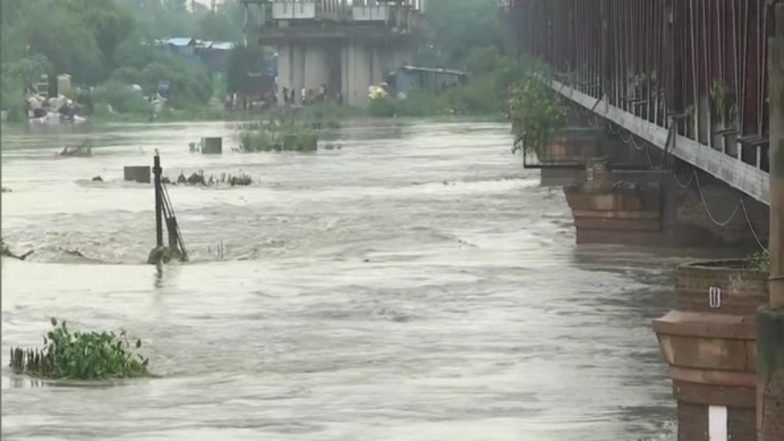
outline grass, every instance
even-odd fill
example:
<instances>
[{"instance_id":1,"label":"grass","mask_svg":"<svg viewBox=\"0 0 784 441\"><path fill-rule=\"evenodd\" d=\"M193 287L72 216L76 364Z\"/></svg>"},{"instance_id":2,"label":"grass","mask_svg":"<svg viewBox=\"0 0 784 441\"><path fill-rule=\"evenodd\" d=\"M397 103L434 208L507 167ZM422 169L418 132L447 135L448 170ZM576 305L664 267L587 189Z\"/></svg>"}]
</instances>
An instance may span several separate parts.
<instances>
[{"instance_id":1,"label":"grass","mask_svg":"<svg viewBox=\"0 0 784 441\"><path fill-rule=\"evenodd\" d=\"M295 112L281 113L278 118L243 124L239 130L240 150L244 152L296 151L301 152L317 151L318 137L314 130L325 125L324 120L311 117L304 117L296 110Z\"/></svg>"},{"instance_id":2,"label":"grass","mask_svg":"<svg viewBox=\"0 0 784 441\"><path fill-rule=\"evenodd\" d=\"M17 348L11 349L11 366L17 374L26 374L31 376L58 379L96 380L102 379L140 377L150 375L147 368L149 360L138 355L135 350L141 348L142 344L141 340L130 343L124 330L117 334L113 332L72 332L68 329L65 321L59 322L52 317L51 321L53 328L44 338L44 348L39 350L24 350Z\"/></svg>"}]
</instances>

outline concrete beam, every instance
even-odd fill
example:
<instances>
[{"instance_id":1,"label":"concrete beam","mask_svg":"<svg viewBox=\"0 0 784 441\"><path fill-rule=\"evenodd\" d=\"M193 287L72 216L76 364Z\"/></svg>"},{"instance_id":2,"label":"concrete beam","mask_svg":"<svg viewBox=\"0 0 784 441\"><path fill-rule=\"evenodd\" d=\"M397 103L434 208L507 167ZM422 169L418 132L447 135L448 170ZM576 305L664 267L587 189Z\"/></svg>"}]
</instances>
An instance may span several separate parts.
<instances>
[{"instance_id":1,"label":"concrete beam","mask_svg":"<svg viewBox=\"0 0 784 441\"><path fill-rule=\"evenodd\" d=\"M367 42L372 41L409 43L418 38L419 34L405 31L393 31L387 27L367 25L354 25L352 26L297 26L278 28L271 27L250 31L249 36L258 40L259 44L266 45L296 41L300 42L305 41L341 40L360 39Z\"/></svg>"},{"instance_id":2,"label":"concrete beam","mask_svg":"<svg viewBox=\"0 0 784 441\"><path fill-rule=\"evenodd\" d=\"M767 205L770 205L769 180L769 174L754 167L686 137L678 135L675 148L671 150L673 155L721 180L736 189ZM668 130L658 125L638 117L625 111L602 100L597 104L597 99L557 81L553 80L550 86L566 98L586 108L633 133L637 136L646 140L660 149L665 150L668 136Z\"/></svg>"}]
</instances>

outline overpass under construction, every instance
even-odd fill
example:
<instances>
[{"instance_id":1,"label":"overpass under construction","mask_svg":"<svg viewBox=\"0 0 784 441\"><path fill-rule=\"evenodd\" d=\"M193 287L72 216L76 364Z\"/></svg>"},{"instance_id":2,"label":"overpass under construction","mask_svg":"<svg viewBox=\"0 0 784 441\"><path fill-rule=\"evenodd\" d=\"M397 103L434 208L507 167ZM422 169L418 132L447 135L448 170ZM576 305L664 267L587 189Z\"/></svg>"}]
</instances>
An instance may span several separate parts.
<instances>
[{"instance_id":1,"label":"overpass under construction","mask_svg":"<svg viewBox=\"0 0 784 441\"><path fill-rule=\"evenodd\" d=\"M417 39L423 27L424 0L242 0L246 14L246 34L249 43L277 47L278 55L278 87L294 91L298 96L301 90L325 87L329 97L351 105L365 105L368 101L368 86L382 82L385 74L404 65L411 64Z\"/></svg>"}]
</instances>

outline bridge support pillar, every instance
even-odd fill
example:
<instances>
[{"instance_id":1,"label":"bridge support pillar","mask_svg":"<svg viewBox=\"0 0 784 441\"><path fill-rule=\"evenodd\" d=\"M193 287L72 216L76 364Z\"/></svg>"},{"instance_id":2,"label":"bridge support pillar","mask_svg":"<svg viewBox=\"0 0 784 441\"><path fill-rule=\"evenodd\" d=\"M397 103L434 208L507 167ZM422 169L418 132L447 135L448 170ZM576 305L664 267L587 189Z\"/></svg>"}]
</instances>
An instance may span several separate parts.
<instances>
[{"instance_id":1,"label":"bridge support pillar","mask_svg":"<svg viewBox=\"0 0 784 441\"><path fill-rule=\"evenodd\" d=\"M349 42L342 47L341 62L342 84L341 89L345 103L354 106L364 106L368 104L368 88L372 85L381 83L388 72L404 65L412 63L413 57L413 50L409 47L385 44L378 42L364 42L355 40Z\"/></svg>"},{"instance_id":2,"label":"bridge support pillar","mask_svg":"<svg viewBox=\"0 0 784 441\"><path fill-rule=\"evenodd\" d=\"M321 86L326 86L328 99L335 100L339 94L343 103L354 106L364 106L368 104L368 88L372 85L381 83L388 72L406 64L411 64L413 57L413 50L405 45L387 44L383 42L351 40L341 41L307 41L282 42L278 47L278 88L294 89L297 104L302 102L302 88L316 90Z\"/></svg>"},{"instance_id":3,"label":"bridge support pillar","mask_svg":"<svg viewBox=\"0 0 784 441\"><path fill-rule=\"evenodd\" d=\"M656 320L654 325L663 357L670 367L674 397L678 405L678 441L739 440L756 441L755 403L756 399L756 336L754 320L756 308L768 301L767 277L763 274L746 269L746 261L715 261L683 265L676 270L677 309Z\"/></svg>"},{"instance_id":4,"label":"bridge support pillar","mask_svg":"<svg viewBox=\"0 0 784 441\"><path fill-rule=\"evenodd\" d=\"M586 164L583 174L568 170L542 173L543 185L574 179L573 183L564 185L564 194L573 214L577 244L604 243L650 246L732 246L753 250L758 248L755 237L765 240L767 207L748 198L707 174L695 171L685 164L672 163L659 152L641 144L638 150L605 135L598 150L599 154L591 162L578 158ZM746 215L755 221L755 231L750 229ZM663 168L653 168L660 164Z\"/></svg>"},{"instance_id":5,"label":"bridge support pillar","mask_svg":"<svg viewBox=\"0 0 784 441\"><path fill-rule=\"evenodd\" d=\"M327 43L321 44L292 42L279 45L278 50L279 57L278 64L278 85L280 89L284 88L295 91L295 103L302 103L302 89L316 91L322 86L326 87L329 99L333 99L340 87L339 47L333 44Z\"/></svg>"}]
</instances>

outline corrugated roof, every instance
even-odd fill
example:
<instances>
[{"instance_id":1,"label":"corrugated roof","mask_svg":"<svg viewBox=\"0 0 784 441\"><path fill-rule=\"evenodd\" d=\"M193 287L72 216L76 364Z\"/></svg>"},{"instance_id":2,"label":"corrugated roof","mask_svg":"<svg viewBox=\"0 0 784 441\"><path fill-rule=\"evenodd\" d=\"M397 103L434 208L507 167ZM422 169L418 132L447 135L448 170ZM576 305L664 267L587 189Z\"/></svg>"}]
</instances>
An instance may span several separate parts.
<instances>
[{"instance_id":1,"label":"corrugated roof","mask_svg":"<svg viewBox=\"0 0 784 441\"><path fill-rule=\"evenodd\" d=\"M466 76L467 74L466 72L455 70L436 68L431 68L411 66L403 66L402 69L406 71L413 72L420 72L439 73L460 76Z\"/></svg>"},{"instance_id":2,"label":"corrugated roof","mask_svg":"<svg viewBox=\"0 0 784 441\"><path fill-rule=\"evenodd\" d=\"M231 50L234 45L234 43L230 42L212 42L210 48L220 50Z\"/></svg>"},{"instance_id":3,"label":"corrugated roof","mask_svg":"<svg viewBox=\"0 0 784 441\"><path fill-rule=\"evenodd\" d=\"M170 38L165 42L168 44L175 46L182 47L190 45L193 41L195 44L195 40L193 38L183 37L173 37L175 38Z\"/></svg>"}]
</instances>

